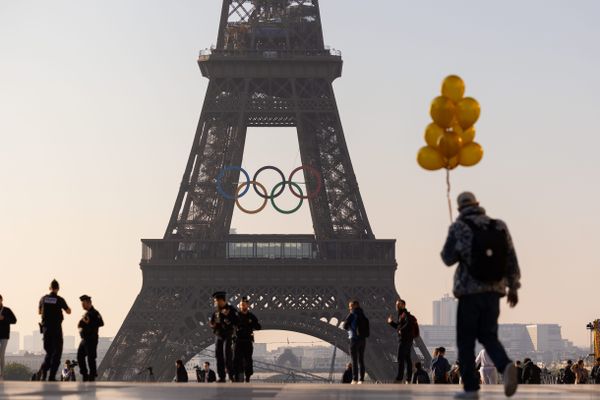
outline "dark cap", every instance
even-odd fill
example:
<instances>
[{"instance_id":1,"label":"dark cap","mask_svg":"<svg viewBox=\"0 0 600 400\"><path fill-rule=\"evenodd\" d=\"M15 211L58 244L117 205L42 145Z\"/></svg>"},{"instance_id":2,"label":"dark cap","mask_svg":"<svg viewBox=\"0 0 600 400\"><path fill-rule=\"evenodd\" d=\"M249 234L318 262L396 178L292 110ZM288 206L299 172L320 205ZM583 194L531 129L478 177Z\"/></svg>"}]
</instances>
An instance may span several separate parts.
<instances>
[{"instance_id":1,"label":"dark cap","mask_svg":"<svg viewBox=\"0 0 600 400\"><path fill-rule=\"evenodd\" d=\"M226 292L224 291L218 291L214 293L213 292L212 297L215 299L221 299L225 300L226 298Z\"/></svg>"},{"instance_id":2,"label":"dark cap","mask_svg":"<svg viewBox=\"0 0 600 400\"><path fill-rule=\"evenodd\" d=\"M91 301L91 297L87 295L83 294L85 295L80 296L80 301Z\"/></svg>"},{"instance_id":3,"label":"dark cap","mask_svg":"<svg viewBox=\"0 0 600 400\"><path fill-rule=\"evenodd\" d=\"M59 289L60 287L58 281L55 279L53 279L50 285L51 288L54 289Z\"/></svg>"}]
</instances>

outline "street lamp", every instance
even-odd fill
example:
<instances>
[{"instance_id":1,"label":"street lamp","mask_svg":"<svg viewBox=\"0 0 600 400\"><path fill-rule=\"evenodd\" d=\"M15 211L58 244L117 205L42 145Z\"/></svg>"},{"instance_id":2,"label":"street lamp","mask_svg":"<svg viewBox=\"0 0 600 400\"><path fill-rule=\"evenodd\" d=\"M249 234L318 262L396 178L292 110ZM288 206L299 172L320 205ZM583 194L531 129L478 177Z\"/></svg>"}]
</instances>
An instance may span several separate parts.
<instances>
[{"instance_id":1,"label":"street lamp","mask_svg":"<svg viewBox=\"0 0 600 400\"><path fill-rule=\"evenodd\" d=\"M593 339L593 332L595 328L595 324L592 322L591 322L586 325L586 329L589 330L590 334L590 356L594 357L595 355Z\"/></svg>"}]
</instances>

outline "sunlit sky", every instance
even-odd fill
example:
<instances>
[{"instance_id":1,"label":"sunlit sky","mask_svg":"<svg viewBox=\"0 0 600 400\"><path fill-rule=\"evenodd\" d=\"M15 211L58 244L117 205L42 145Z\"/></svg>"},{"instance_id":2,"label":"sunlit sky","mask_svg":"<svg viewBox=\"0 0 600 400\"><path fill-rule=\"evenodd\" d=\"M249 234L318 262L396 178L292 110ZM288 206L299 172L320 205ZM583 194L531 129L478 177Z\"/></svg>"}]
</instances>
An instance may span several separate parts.
<instances>
[{"instance_id":1,"label":"sunlit sky","mask_svg":"<svg viewBox=\"0 0 600 400\"><path fill-rule=\"evenodd\" d=\"M483 108L476 135L487 153L479 166L452 172L453 196L466 189L474 191L492 216L503 218L512 230L523 274L520 305L514 310L503 306L501 322L560 323L564 336L583 346L589 343L585 323L598 317L597 285L600 280L599 234L600 222L599 152L600 64L600 1L463 1L321 0L326 43L344 52L344 75L334 86L352 160L372 227L378 238L397 238L397 288L421 323L432 322L432 301L451 291L453 269L444 268L438 256L449 224L443 173L421 171L414 159L429 120L428 107L444 76L456 72L467 82L467 94L478 99ZM14 329L28 335L37 324L36 304L54 277L62 283L62 294L76 311L63 323L66 334L76 334L80 294L90 294L107 321L101 335L114 336L141 287L140 238L162 238L181 180L207 85L196 64L198 51L215 43L221 2L204 0L0 1L0 292L20 320ZM274 164L288 171L299 164L297 139L292 129L250 129L243 164L253 171L261 165ZM291 218L268 211L254 217L235 212L233 226L241 233L310 233L312 228L307 206ZM281 336L265 334L263 340L279 340Z\"/></svg>"}]
</instances>

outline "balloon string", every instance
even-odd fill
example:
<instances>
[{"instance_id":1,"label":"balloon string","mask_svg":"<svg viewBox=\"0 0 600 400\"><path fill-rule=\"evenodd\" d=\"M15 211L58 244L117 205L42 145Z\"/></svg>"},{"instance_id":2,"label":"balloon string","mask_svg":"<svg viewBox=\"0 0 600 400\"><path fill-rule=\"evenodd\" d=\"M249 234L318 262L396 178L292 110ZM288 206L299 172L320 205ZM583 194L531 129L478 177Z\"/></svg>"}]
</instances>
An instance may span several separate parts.
<instances>
[{"instance_id":1,"label":"balloon string","mask_svg":"<svg viewBox=\"0 0 600 400\"><path fill-rule=\"evenodd\" d=\"M450 169L446 169L446 175L447 193L448 211L449 209L450 223L454 222L453 221L453 214L452 210L451 193L450 173Z\"/></svg>"}]
</instances>

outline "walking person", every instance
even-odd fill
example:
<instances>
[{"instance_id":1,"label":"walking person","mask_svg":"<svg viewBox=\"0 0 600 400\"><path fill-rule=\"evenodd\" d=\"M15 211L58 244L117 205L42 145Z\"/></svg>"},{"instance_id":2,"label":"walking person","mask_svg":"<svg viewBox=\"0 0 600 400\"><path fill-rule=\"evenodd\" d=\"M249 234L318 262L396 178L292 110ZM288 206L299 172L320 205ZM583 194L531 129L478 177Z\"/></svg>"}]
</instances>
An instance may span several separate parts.
<instances>
[{"instance_id":1,"label":"walking person","mask_svg":"<svg viewBox=\"0 0 600 400\"><path fill-rule=\"evenodd\" d=\"M213 294L213 300L215 307L215 311L212 315L210 321L210 325L215 336L215 352L217 363L218 382L226 382L227 376L231 381L235 381L233 361L233 338L237 321L237 310L229 304L226 299L226 292L220 291Z\"/></svg>"},{"instance_id":2,"label":"walking person","mask_svg":"<svg viewBox=\"0 0 600 400\"><path fill-rule=\"evenodd\" d=\"M81 295L80 299L82 307L86 312L78 324L78 328L81 339L77 353L77 358L83 381L94 382L97 376L97 367L96 363L99 335L98 331L104 324L102 317L98 311L93 307L91 297L87 295Z\"/></svg>"},{"instance_id":3,"label":"walking person","mask_svg":"<svg viewBox=\"0 0 600 400\"><path fill-rule=\"evenodd\" d=\"M434 353L435 357L432 362L432 372L434 384L446 384L450 382L449 374L451 370L450 364L445 357L446 348L442 347L438 347Z\"/></svg>"},{"instance_id":4,"label":"walking person","mask_svg":"<svg viewBox=\"0 0 600 400\"><path fill-rule=\"evenodd\" d=\"M362 384L364 381L366 370L364 359L366 344L366 340L370 334L369 320L364 313L357 300L353 300L349 302L349 313L344 322L343 327L348 333L350 344L350 351L352 362L352 379L351 384Z\"/></svg>"},{"instance_id":5,"label":"walking person","mask_svg":"<svg viewBox=\"0 0 600 400\"><path fill-rule=\"evenodd\" d=\"M38 311L41 316L42 320L40 327L43 337L43 345L46 355L38 373L39 380L45 381L47 376L48 381L56 381L56 374L59 368L62 355L63 345L63 340L62 323L64 319L63 311L71 315L71 310L64 299L57 294L60 289L59 283L54 279L50 285L50 293L41 298L39 304Z\"/></svg>"},{"instance_id":6,"label":"walking person","mask_svg":"<svg viewBox=\"0 0 600 400\"><path fill-rule=\"evenodd\" d=\"M575 375L575 384L588 384L589 374L586 368L585 369L584 361L580 359L572 368Z\"/></svg>"},{"instance_id":7,"label":"walking person","mask_svg":"<svg viewBox=\"0 0 600 400\"><path fill-rule=\"evenodd\" d=\"M215 372L211 369L210 368L210 363L208 362L204 362L203 367L202 369L201 369L197 367L196 370L197 377L197 381L201 383L211 383L216 381L216 376Z\"/></svg>"},{"instance_id":8,"label":"walking person","mask_svg":"<svg viewBox=\"0 0 600 400\"><path fill-rule=\"evenodd\" d=\"M505 396L511 397L516 391L518 384L516 367L508 357L504 348L498 339L498 320L500 309L500 298L507 295L508 303L513 308L518 302L517 291L520 287L520 271L515 251L509 231L504 222L489 218L472 193L466 192L458 196L459 217L450 227L441 256L445 264L449 266L459 263L454 276L454 295L458 298L457 325L457 342L464 392L457 394L455 398L476 399L480 388L479 382L476 377L474 348L477 340L485 347L498 372L503 374Z\"/></svg>"},{"instance_id":9,"label":"walking person","mask_svg":"<svg viewBox=\"0 0 600 400\"><path fill-rule=\"evenodd\" d=\"M8 342L10 338L10 325L16 324L17 320L14 314L10 308L4 307L3 303L3 299L0 294L0 381L4 381L5 367L5 355L7 348Z\"/></svg>"},{"instance_id":10,"label":"walking person","mask_svg":"<svg viewBox=\"0 0 600 400\"><path fill-rule=\"evenodd\" d=\"M234 363L235 373L235 380L238 382L249 382L250 378L253 374L253 361L252 357L253 353L254 331L262 329L256 316L249 311L249 301L247 297L242 297L240 302L236 328L235 329Z\"/></svg>"},{"instance_id":11,"label":"walking person","mask_svg":"<svg viewBox=\"0 0 600 400\"><path fill-rule=\"evenodd\" d=\"M481 381L482 384L498 384L498 377L496 368L491 358L487 352L484 347L478 354L475 361L476 365L480 365L480 369Z\"/></svg>"},{"instance_id":12,"label":"walking person","mask_svg":"<svg viewBox=\"0 0 600 400\"><path fill-rule=\"evenodd\" d=\"M419 335L419 330L417 320L406 308L406 302L401 299L397 299L396 304L397 316L395 320L392 316L388 316L387 323L397 331L398 339L399 343L397 352L398 368L396 379L396 383L404 383L404 370L406 367L406 383L410 383L412 380L413 366L412 362L413 342Z\"/></svg>"}]
</instances>

